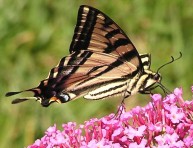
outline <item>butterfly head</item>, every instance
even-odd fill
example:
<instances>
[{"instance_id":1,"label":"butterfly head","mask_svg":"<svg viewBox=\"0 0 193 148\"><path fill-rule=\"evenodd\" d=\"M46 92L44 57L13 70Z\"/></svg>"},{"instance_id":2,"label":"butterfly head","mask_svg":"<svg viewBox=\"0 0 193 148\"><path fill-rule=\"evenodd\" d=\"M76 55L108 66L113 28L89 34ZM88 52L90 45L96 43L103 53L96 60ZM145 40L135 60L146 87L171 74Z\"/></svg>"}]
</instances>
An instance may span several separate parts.
<instances>
[{"instance_id":1,"label":"butterfly head","mask_svg":"<svg viewBox=\"0 0 193 148\"><path fill-rule=\"evenodd\" d=\"M63 103L70 101L70 96L67 94L62 92L58 92L50 88L43 86L45 87L40 88L40 86L38 87L22 91L14 92L10 92L6 93L5 97L6 96L10 96L25 92L33 92L35 96L31 97L18 98L12 101L12 104L15 104L20 103L25 101L30 100L32 99L40 102L43 107L47 107L51 104L55 102L60 103L60 104Z\"/></svg>"},{"instance_id":2,"label":"butterfly head","mask_svg":"<svg viewBox=\"0 0 193 148\"><path fill-rule=\"evenodd\" d=\"M148 66L148 68L144 68L144 73L146 74L144 74L146 77L143 82L143 86L142 84L143 87L140 92L145 93L151 93L151 90L155 88L155 87L159 87L163 90L165 94L170 93L172 92L168 90L161 82L162 78L160 73L159 72L162 68L169 64L170 64L179 59L182 57L182 53L180 51L180 55L179 57L175 59L172 57L171 56L171 61L168 62L159 67L156 72L152 72L149 68ZM157 84L156 86L154 85Z\"/></svg>"},{"instance_id":3,"label":"butterfly head","mask_svg":"<svg viewBox=\"0 0 193 148\"><path fill-rule=\"evenodd\" d=\"M161 82L162 78L160 73L153 73L153 76L152 77L154 81L158 83Z\"/></svg>"},{"instance_id":4,"label":"butterfly head","mask_svg":"<svg viewBox=\"0 0 193 148\"><path fill-rule=\"evenodd\" d=\"M141 77L141 81L143 84L140 91L142 93L150 93L153 88L154 88L155 84L161 84L162 77L160 73L156 72L152 72L151 70L145 70L144 75L144 77Z\"/></svg>"}]
</instances>

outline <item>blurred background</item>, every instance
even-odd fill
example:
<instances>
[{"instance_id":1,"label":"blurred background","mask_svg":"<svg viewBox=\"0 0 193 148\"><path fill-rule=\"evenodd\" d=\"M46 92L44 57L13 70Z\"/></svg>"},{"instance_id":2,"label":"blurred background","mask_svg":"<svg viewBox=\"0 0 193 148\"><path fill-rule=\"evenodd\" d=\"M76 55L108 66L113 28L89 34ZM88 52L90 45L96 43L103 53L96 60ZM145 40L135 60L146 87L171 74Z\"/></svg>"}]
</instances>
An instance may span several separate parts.
<instances>
[{"instance_id":1,"label":"blurred background","mask_svg":"<svg viewBox=\"0 0 193 148\"><path fill-rule=\"evenodd\" d=\"M50 0L35 0L31 1L21 0L0 0L0 95L0 125L1 129L0 136L0 148L11 147L18 148L26 146L33 143L37 138L41 138L44 134L45 130L56 123L59 129L61 129L61 125L70 121L80 123L95 117L99 118L116 111L121 101L120 96L119 98L109 99L102 101L89 101L82 98L62 105L54 104L47 108L43 108L40 104L34 101L29 101L16 105L12 105L11 102L14 98L28 96L28 94L23 94L15 96L9 98L5 98L5 93L9 91L17 91L37 86L39 82L47 77L48 73L52 67L56 66L60 59L67 55L73 34L78 10L80 5L85 4L92 6L102 11L112 18L126 33L130 38L140 53L151 53L152 57L152 70L156 71L161 65L171 60L170 56L178 57L181 50L183 57L179 60L161 70L163 78L162 83L171 91L177 87L182 87L184 92L184 99L191 99L192 96L190 88L193 84L192 77L193 68L192 64L193 48L193 4L191 0L180 0L160 1L138 0L134 1L130 0L109 1L99 0L95 1L87 0L83 1L61 0L56 1ZM138 105L143 107L151 100L149 95L142 95L138 94L125 100L128 110ZM155 93L163 93L160 89L156 89Z\"/></svg>"}]
</instances>

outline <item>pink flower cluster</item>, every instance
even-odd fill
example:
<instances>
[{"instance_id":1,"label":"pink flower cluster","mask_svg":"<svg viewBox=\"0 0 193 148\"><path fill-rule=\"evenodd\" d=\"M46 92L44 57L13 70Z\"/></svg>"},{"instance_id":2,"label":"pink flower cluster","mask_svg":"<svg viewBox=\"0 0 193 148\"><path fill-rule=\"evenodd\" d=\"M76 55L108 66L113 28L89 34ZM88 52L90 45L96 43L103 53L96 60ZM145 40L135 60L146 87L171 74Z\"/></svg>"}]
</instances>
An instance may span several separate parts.
<instances>
[{"instance_id":1,"label":"pink flower cluster","mask_svg":"<svg viewBox=\"0 0 193 148\"><path fill-rule=\"evenodd\" d=\"M106 148L116 148L120 147L127 148L150 148L148 147L157 148L172 148L193 147L193 101L184 101L182 97L182 88L176 88L173 94L171 94L162 99L161 95L157 94L151 95L152 101L147 106L143 107L136 107L131 110L132 111L126 112L122 109L121 114L117 115L111 114L107 116L100 119L91 119L83 124L85 125L77 125L71 122L62 125L63 131L58 130L55 124L53 127L49 127L42 138L35 141L36 142L27 148L69 148L67 147L76 148L97 148L101 147Z\"/></svg>"}]
</instances>

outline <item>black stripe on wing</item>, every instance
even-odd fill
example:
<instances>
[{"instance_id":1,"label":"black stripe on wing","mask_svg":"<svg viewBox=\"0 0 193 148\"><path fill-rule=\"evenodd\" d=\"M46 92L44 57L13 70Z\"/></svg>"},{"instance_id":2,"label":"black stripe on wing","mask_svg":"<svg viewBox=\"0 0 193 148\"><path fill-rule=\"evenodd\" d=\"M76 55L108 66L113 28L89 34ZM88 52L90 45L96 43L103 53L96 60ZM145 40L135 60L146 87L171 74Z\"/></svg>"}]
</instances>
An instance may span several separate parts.
<instances>
[{"instance_id":1,"label":"black stripe on wing","mask_svg":"<svg viewBox=\"0 0 193 148\"><path fill-rule=\"evenodd\" d=\"M142 62L143 68L146 69L150 69L151 63L151 55L149 54L140 54L140 58Z\"/></svg>"}]
</instances>

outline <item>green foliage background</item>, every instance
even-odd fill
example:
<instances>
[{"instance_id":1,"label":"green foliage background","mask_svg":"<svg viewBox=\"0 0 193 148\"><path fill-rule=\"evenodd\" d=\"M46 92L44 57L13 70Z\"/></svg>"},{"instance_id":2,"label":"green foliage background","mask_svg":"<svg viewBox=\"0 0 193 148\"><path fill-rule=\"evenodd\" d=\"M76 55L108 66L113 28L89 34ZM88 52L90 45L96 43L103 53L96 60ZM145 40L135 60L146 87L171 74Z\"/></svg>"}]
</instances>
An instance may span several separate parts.
<instances>
[{"instance_id":1,"label":"green foliage background","mask_svg":"<svg viewBox=\"0 0 193 148\"><path fill-rule=\"evenodd\" d=\"M50 0L34 0L30 1L24 0L1 0L0 3L0 94L0 125L1 129L0 136L0 147L23 147L33 143L35 139L42 137L46 129L55 123L60 127L62 123L73 121L82 123L92 117L101 117L115 111L121 100L117 98L103 101L89 101L82 99L60 105L54 104L47 108L40 107L40 104L34 101L30 101L16 105L11 105L11 100L16 97L6 98L4 96L7 91L16 91L37 86L40 80L44 79L47 75L50 69L56 65L62 57L68 54L69 47L73 34L79 6L83 4L88 4L104 12L108 15L128 34L140 53L145 53L147 52L152 54L152 69L156 70L162 64L170 60L171 55L177 57L180 50L184 56L178 61L162 69L163 84L172 91L176 87L183 87L184 93L184 98L191 99L192 95L189 87L193 85L192 76L193 68L192 64L193 50L193 4L191 0L172 0L168 1L144 0L123 0L115 1L111 0L107 1L102 0L94 1L89 0L85 1L60 0L56 1ZM150 101L149 96L140 95L136 95L127 99L128 109L137 105L144 105ZM22 94L15 97L27 96L28 94Z\"/></svg>"}]
</instances>

